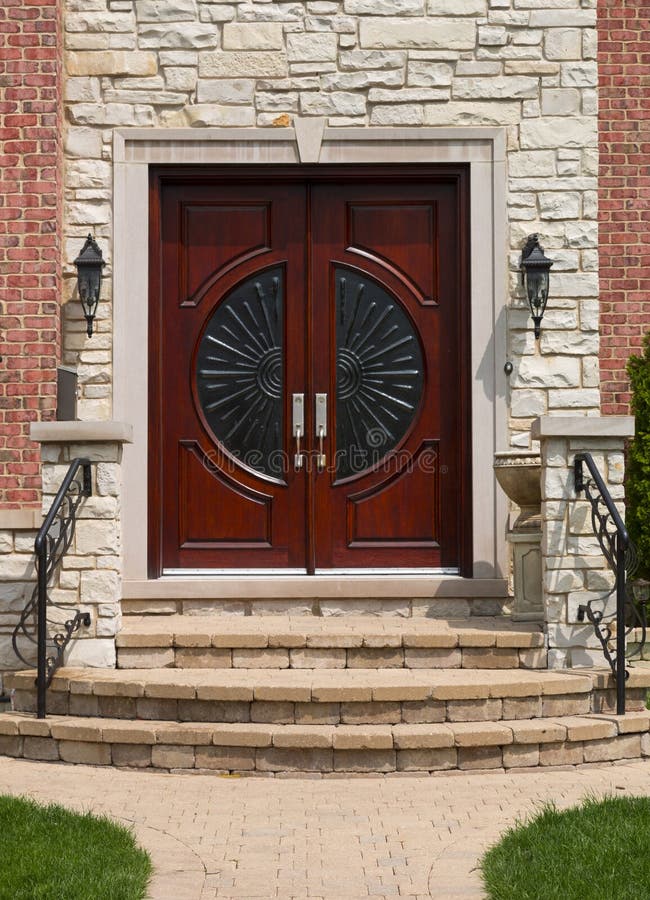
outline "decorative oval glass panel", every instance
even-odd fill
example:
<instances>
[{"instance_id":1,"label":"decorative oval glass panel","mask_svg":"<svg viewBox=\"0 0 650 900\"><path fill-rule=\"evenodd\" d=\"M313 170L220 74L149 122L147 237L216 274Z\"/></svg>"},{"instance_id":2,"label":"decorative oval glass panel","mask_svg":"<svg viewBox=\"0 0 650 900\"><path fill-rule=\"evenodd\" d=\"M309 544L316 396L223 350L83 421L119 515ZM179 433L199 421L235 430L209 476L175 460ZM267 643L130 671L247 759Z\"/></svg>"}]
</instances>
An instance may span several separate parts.
<instances>
[{"instance_id":1,"label":"decorative oval glass panel","mask_svg":"<svg viewBox=\"0 0 650 900\"><path fill-rule=\"evenodd\" d=\"M354 270L338 267L335 271L336 299L336 473L341 479L359 473L377 464L400 443L414 420L423 391L424 367L422 350L414 325L394 296L373 279Z\"/></svg>"},{"instance_id":2,"label":"decorative oval glass panel","mask_svg":"<svg viewBox=\"0 0 650 900\"><path fill-rule=\"evenodd\" d=\"M284 353L283 324L284 288L282 267L276 267L250 277L224 298L215 309L202 336L198 349L196 372L198 400L206 422L216 438L232 456L258 472L277 478L282 478Z\"/></svg>"}]
</instances>

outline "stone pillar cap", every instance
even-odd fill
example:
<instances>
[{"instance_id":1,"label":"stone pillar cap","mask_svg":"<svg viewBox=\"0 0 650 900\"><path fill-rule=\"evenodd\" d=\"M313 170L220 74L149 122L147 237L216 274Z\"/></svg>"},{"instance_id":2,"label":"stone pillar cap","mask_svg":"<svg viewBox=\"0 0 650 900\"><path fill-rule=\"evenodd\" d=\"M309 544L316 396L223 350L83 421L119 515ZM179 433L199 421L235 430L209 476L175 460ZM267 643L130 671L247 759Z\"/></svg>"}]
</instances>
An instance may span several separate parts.
<instances>
[{"instance_id":1,"label":"stone pillar cap","mask_svg":"<svg viewBox=\"0 0 650 900\"><path fill-rule=\"evenodd\" d=\"M30 426L30 438L40 443L75 443L106 442L133 443L133 426L127 423L111 421L53 421L51 422L33 422Z\"/></svg>"},{"instance_id":2,"label":"stone pillar cap","mask_svg":"<svg viewBox=\"0 0 650 900\"><path fill-rule=\"evenodd\" d=\"M548 438L583 438L587 439L602 438L625 438L632 437L635 432L635 420L633 416L543 416L535 419L531 426L531 435L533 439Z\"/></svg>"}]
</instances>

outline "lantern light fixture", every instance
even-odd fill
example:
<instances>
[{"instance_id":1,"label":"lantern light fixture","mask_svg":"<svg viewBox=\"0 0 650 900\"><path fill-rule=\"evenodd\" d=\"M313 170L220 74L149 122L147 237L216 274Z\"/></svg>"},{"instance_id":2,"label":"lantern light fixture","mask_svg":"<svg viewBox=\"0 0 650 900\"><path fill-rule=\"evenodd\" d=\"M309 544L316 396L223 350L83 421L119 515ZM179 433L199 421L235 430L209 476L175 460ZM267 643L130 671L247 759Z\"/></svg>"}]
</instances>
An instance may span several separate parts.
<instances>
[{"instance_id":1,"label":"lantern light fixture","mask_svg":"<svg viewBox=\"0 0 650 900\"><path fill-rule=\"evenodd\" d=\"M77 284L79 297L87 323L87 334L90 338L93 333L93 323L99 303L103 268L106 264L103 258L102 252L91 234L89 234L79 255L74 261L77 271Z\"/></svg>"},{"instance_id":2,"label":"lantern light fixture","mask_svg":"<svg viewBox=\"0 0 650 900\"><path fill-rule=\"evenodd\" d=\"M547 304L549 292L550 269L554 262L545 256L544 251L539 242L539 234L533 234L528 236L527 242L523 249L520 266L522 279L526 292L527 299L534 324L534 338L539 339L541 331L541 323Z\"/></svg>"}]
</instances>

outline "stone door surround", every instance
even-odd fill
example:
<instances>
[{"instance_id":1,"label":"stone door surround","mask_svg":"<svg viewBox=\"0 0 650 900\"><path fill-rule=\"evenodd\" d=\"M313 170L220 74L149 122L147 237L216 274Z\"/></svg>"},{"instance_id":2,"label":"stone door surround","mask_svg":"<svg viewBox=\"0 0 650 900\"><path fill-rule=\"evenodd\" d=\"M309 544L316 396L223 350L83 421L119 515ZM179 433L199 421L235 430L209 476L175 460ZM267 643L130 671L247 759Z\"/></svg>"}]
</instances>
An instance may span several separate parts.
<instances>
[{"instance_id":1,"label":"stone door surround","mask_svg":"<svg viewBox=\"0 0 650 900\"><path fill-rule=\"evenodd\" d=\"M493 452L506 444L507 421L503 367L506 346L505 303L507 289L505 128L495 127L437 128L327 128L323 119L296 119L293 128L118 129L114 133L114 239L113 243L114 297L114 418L134 425L134 443L124 449L123 496L124 576L127 581L147 581L146 513L147 509L147 366L143 358L148 342L149 164L287 164L316 163L373 164L381 163L404 164L467 163L470 168L471 219L471 324L473 515L474 522L473 573L475 579L504 578L506 554L505 534L506 504L496 486L492 468Z\"/></svg>"}]
</instances>

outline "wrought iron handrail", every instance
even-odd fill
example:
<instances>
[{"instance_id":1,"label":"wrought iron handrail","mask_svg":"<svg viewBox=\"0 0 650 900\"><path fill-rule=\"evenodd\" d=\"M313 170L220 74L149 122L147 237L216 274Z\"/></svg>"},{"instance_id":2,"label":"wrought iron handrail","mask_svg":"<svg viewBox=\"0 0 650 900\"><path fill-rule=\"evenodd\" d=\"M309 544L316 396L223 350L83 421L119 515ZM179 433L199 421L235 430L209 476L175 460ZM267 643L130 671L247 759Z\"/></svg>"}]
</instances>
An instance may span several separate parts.
<instances>
[{"instance_id":1,"label":"wrought iron handrail","mask_svg":"<svg viewBox=\"0 0 650 900\"><path fill-rule=\"evenodd\" d=\"M576 494L583 492L590 505L593 530L606 560L615 575L615 586L604 599L616 594L616 615L606 618L604 612L593 608L596 597L578 608L578 621L584 621L585 616L593 626L616 682L617 714L625 714L625 683L629 674L626 668L626 633L639 625L642 629L641 647L645 641L646 623L644 608L638 609L628 595L628 578L634 574L638 566L635 547L631 541L625 524L591 454L587 452L577 453L574 460L574 483ZM616 622L616 648L613 654L611 647L613 618ZM584 478L583 466L587 467L591 478ZM627 626L628 617L638 620Z\"/></svg>"},{"instance_id":2,"label":"wrought iron handrail","mask_svg":"<svg viewBox=\"0 0 650 900\"><path fill-rule=\"evenodd\" d=\"M65 621L61 631L56 631L51 640L55 652L48 655L48 638L47 615L48 607L59 607L48 596L48 587L59 570L63 558L70 546L75 534L77 511L84 499L92 495L91 465L89 459L74 459L71 464L40 529L35 540L37 583L12 635L12 645L17 656L25 665L33 667L35 660L26 658L18 647L18 641L21 637L36 646L37 688L37 718L44 718L46 714L46 690L50 685L54 674L63 662L64 652L73 635L82 624L88 628L91 614L77 610L72 618ZM77 477L81 469L81 480Z\"/></svg>"}]
</instances>

